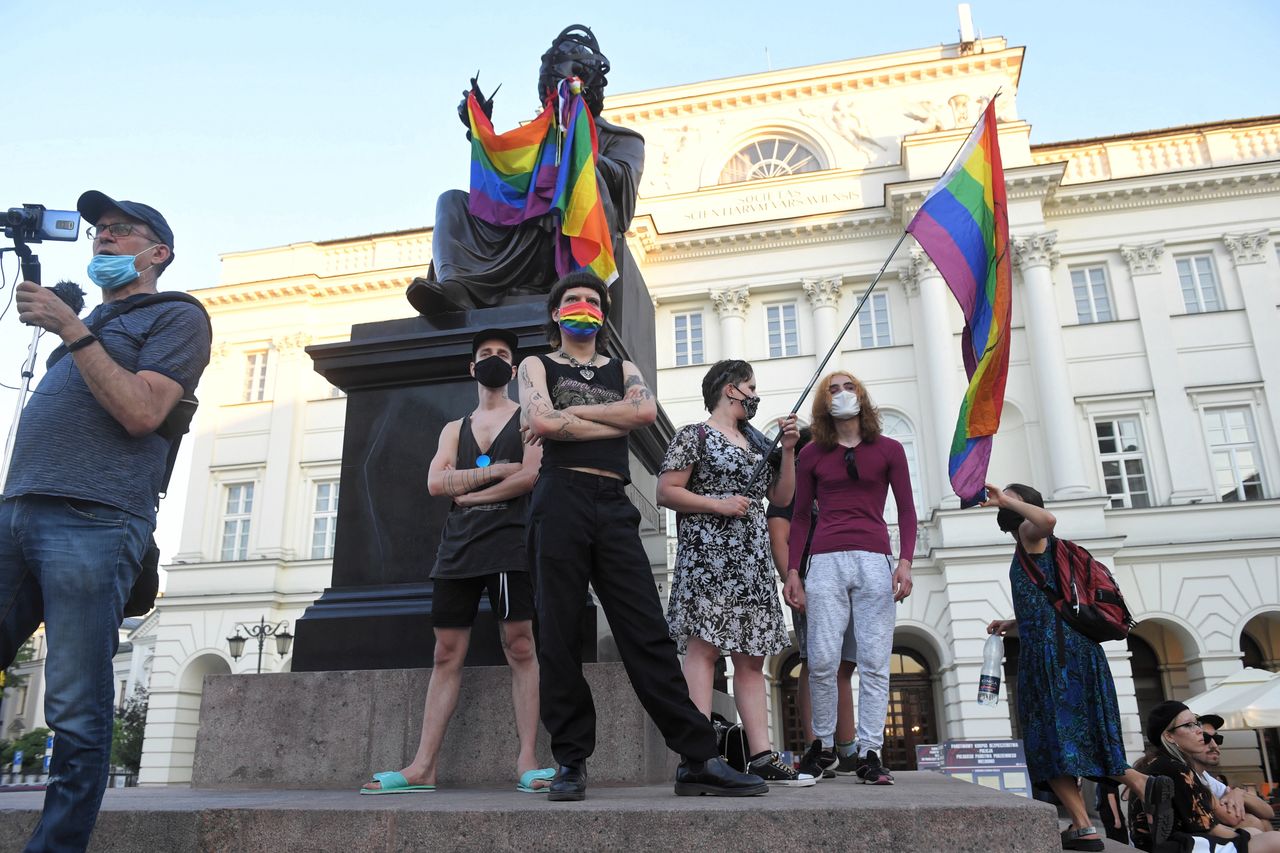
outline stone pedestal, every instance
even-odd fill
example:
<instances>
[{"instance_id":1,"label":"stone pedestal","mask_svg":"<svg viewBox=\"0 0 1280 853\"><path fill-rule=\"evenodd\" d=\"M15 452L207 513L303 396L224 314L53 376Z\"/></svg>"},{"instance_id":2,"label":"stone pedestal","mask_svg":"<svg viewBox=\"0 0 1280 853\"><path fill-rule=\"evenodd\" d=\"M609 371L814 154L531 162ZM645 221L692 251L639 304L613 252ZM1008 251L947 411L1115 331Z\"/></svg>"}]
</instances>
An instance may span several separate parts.
<instances>
[{"instance_id":1,"label":"stone pedestal","mask_svg":"<svg viewBox=\"0 0 1280 853\"><path fill-rule=\"evenodd\" d=\"M191 786L207 788L336 789L354 791L375 772L400 769L412 759L418 743L425 695L431 672L425 669L208 676L205 681ZM438 783L444 788L515 785L518 742L512 706L510 670L506 666L465 668L458 704L438 757ZM592 782L638 785L672 781L677 760L641 706L620 663L599 663L583 667L597 708L597 753L587 762ZM539 726L537 758L545 767L553 764L547 732Z\"/></svg>"}]
</instances>

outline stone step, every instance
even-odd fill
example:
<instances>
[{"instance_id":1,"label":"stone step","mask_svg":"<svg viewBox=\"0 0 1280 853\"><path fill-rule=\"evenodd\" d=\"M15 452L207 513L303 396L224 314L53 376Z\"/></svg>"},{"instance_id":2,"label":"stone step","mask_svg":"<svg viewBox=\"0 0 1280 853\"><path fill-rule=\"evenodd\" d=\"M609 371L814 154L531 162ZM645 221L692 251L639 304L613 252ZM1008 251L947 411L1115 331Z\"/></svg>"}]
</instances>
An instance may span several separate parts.
<instances>
[{"instance_id":1,"label":"stone step","mask_svg":"<svg viewBox=\"0 0 1280 853\"><path fill-rule=\"evenodd\" d=\"M422 850L495 851L571 850L789 851L840 850L885 853L896 851L1020 851L1054 853L1060 849L1056 813L1049 805L926 772L902 772L895 787L869 787L843 777L803 789L775 789L763 796L739 799L674 796L670 783L637 787L593 784L584 803L550 803L542 795L520 794L512 788L452 788L428 794L361 796L349 791L191 789L186 787L109 789L89 851L108 853L115 851L399 851ZM0 794L0 853L19 852L37 820L42 795L35 793Z\"/></svg>"}]
</instances>

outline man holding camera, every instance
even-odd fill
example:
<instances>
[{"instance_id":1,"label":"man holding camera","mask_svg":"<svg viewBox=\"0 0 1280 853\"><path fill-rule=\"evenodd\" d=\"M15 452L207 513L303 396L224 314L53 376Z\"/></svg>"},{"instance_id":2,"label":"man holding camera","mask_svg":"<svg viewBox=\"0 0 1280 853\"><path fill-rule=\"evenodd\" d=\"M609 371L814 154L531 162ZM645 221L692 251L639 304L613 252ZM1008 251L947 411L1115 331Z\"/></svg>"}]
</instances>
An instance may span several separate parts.
<instances>
[{"instance_id":1,"label":"man holding camera","mask_svg":"<svg viewBox=\"0 0 1280 853\"><path fill-rule=\"evenodd\" d=\"M202 308L179 301L155 301L157 279L173 258L173 233L163 216L152 207L90 191L80 197L77 210L92 224L93 254L87 274L102 290L103 302L83 322L53 291L25 281L18 285L15 300L20 321L62 338L43 377L22 414L0 509L0 667L7 666L42 620L47 640L45 714L56 735L43 813L26 850L83 850L88 844L108 778L113 715L112 664L124 607L140 574L155 524L157 498L167 473L172 426L165 423L183 398L191 395L210 357L211 330Z\"/></svg>"}]
</instances>

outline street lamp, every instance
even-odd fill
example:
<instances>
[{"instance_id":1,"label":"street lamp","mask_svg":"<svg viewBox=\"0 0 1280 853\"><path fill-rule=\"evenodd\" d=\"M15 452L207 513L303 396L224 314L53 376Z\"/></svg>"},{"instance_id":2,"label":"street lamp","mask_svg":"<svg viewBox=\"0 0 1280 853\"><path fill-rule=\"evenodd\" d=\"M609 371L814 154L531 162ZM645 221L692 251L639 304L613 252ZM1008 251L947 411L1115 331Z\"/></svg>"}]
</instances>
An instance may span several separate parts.
<instances>
[{"instance_id":1,"label":"street lamp","mask_svg":"<svg viewBox=\"0 0 1280 853\"><path fill-rule=\"evenodd\" d=\"M258 625L250 623L237 623L234 636L226 637L233 660L237 660L243 655L246 642L251 638L256 639L258 648L257 673L261 673L262 658L264 644L267 637L275 637L278 654L283 658L288 655L294 637L287 629L288 623L283 621L278 624L268 625L262 616ZM240 632L241 628L248 632L248 637L243 636Z\"/></svg>"}]
</instances>

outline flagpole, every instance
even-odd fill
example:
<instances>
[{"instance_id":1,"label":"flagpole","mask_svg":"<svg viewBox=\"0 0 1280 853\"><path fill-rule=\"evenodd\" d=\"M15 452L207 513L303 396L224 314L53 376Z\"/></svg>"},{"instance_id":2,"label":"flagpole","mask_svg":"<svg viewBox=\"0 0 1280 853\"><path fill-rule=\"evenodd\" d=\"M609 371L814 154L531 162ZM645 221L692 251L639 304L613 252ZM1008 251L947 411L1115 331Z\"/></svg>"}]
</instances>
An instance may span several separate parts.
<instances>
[{"instance_id":1,"label":"flagpole","mask_svg":"<svg viewBox=\"0 0 1280 853\"><path fill-rule=\"evenodd\" d=\"M876 275L863 293L850 317L835 338L827 352L818 365L814 373L788 414L795 415L821 376L824 368L835 353L841 342L849 330L907 236L907 232L904 230ZM753 472L746 491L759 479L768 463L768 459L781 440L782 432L780 429L769 448Z\"/></svg>"}]
</instances>

